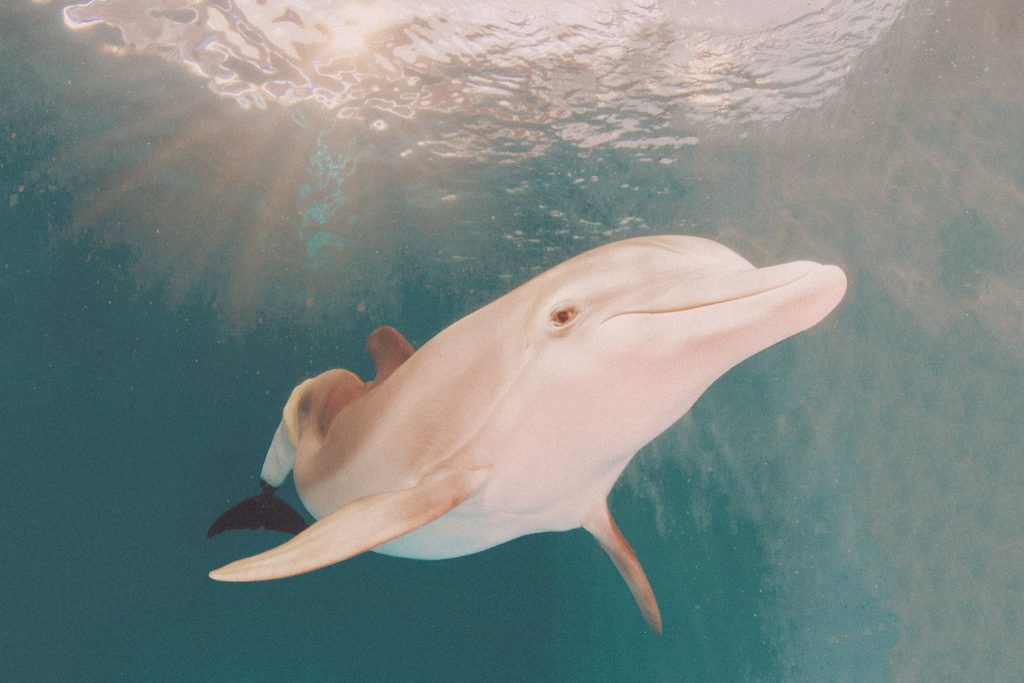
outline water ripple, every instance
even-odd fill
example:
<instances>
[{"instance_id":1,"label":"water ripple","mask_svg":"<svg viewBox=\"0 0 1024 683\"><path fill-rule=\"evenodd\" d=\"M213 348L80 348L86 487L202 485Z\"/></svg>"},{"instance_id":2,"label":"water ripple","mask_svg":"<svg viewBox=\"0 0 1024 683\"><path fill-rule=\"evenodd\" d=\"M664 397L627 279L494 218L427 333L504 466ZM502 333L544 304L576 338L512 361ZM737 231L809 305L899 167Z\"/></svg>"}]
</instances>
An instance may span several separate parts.
<instances>
[{"instance_id":1,"label":"water ripple","mask_svg":"<svg viewBox=\"0 0 1024 683\"><path fill-rule=\"evenodd\" d=\"M773 3L638 0L516 3L453 1L442 3L380 1L337 3L322 0L158 0L146 4L128 0L92 0L65 8L65 24L75 29L102 23L118 30L122 44L109 47L116 51L157 55L206 79L211 90L250 108L313 101L338 116L383 125L381 115L407 119L427 113L460 114L456 135L423 141L436 152L452 157L541 155L553 142L570 141L582 148L605 146L634 149L692 145L700 127L778 121L794 111L819 107L836 92L855 61L898 17L906 0L789 0Z\"/></svg>"}]
</instances>

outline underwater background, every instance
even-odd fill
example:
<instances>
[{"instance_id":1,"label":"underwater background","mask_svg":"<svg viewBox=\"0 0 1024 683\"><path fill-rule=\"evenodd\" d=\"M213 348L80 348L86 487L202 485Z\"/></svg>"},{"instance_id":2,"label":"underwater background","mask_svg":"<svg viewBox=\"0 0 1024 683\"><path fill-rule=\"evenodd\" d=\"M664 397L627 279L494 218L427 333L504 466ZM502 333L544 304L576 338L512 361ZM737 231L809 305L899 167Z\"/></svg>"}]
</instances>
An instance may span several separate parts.
<instances>
[{"instance_id":1,"label":"underwater background","mask_svg":"<svg viewBox=\"0 0 1024 683\"><path fill-rule=\"evenodd\" d=\"M2 680L1020 680L1024 675L1024 7L1016 0L951 1L715 2L438 3L205 0L46 2L6 0L0 8L0 451L3 468L0 639ZM281 542L275 532L237 532L206 540L208 525L231 504L256 493L260 466L292 386L331 366L372 374L363 343L374 326L393 324L418 347L450 323L567 257L615 239L655 233L696 234L720 241L760 266L803 258L842 265L851 282L845 301L823 323L746 361L719 380L678 424L640 453L612 493L612 509L647 571L665 618L664 636L650 634L614 566L584 531L524 537L477 555L431 563L368 554L292 580L226 586L207 579L211 569Z\"/></svg>"}]
</instances>

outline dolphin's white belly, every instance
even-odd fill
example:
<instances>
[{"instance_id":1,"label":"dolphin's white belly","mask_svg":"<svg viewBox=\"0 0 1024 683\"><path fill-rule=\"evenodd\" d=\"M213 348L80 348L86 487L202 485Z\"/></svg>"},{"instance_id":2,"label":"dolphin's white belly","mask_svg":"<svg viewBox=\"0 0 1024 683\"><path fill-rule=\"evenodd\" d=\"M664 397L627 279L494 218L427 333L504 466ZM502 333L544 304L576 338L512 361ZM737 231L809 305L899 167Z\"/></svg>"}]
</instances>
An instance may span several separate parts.
<instances>
[{"instance_id":1,"label":"dolphin's white belly","mask_svg":"<svg viewBox=\"0 0 1024 683\"><path fill-rule=\"evenodd\" d=\"M479 511L458 508L428 524L373 549L374 552L392 556L427 560L453 558L480 552L522 536L552 529L544 529L541 520L514 514L485 514Z\"/></svg>"},{"instance_id":2,"label":"dolphin's white belly","mask_svg":"<svg viewBox=\"0 0 1024 683\"><path fill-rule=\"evenodd\" d=\"M494 466L484 487L471 498L436 520L374 549L382 554L419 559L444 559L476 553L525 535L551 531L564 531L580 527L596 501L603 501L631 457L622 457L620 465L594 470L592 460L570 450L557 453L549 452L531 444L532 457L503 454L493 460Z\"/></svg>"}]
</instances>

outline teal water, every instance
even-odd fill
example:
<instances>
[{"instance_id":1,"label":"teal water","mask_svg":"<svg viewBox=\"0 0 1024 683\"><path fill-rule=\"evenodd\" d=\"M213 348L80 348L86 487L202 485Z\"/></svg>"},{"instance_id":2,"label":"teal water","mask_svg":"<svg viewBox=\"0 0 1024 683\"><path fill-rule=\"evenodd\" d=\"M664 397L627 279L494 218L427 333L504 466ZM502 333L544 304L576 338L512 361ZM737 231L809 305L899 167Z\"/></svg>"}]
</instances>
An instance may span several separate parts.
<instances>
[{"instance_id":1,"label":"teal water","mask_svg":"<svg viewBox=\"0 0 1024 683\"><path fill-rule=\"evenodd\" d=\"M440 79L470 83L481 63L459 62L455 72L420 73L433 98L420 110L362 102L276 102L266 89L248 109L178 62L156 52L110 54L118 34L108 25L70 32L57 4L6 3L0 18L0 455L4 468L0 679L11 680L1017 680L1024 672L1024 460L1024 276L1024 11L1012 0L956 5L914 0L885 12L852 54L819 44L840 75L812 79L808 96L773 42L733 52L741 83L716 105L651 89L646 101L590 100L508 62L486 87L519 77L518 90L472 99ZM393 324L418 346L449 323L565 257L615 238L663 231L712 236L760 265L801 258L841 264L851 278L846 300L824 323L743 363L717 382L682 421L639 455L613 493L612 508L649 574L666 622L662 638L649 634L615 568L584 532L537 535L461 559L425 563L368 554L313 574L265 584L223 585L207 579L209 569L280 542L270 531L205 538L206 527L229 505L252 493L285 397L298 381L331 366L371 374L362 346L375 325ZM756 96L737 53L767 60L763 73L787 83L771 96ZM599 73L590 91L614 91L620 81ZM599 53L616 66L630 55Z\"/></svg>"}]
</instances>

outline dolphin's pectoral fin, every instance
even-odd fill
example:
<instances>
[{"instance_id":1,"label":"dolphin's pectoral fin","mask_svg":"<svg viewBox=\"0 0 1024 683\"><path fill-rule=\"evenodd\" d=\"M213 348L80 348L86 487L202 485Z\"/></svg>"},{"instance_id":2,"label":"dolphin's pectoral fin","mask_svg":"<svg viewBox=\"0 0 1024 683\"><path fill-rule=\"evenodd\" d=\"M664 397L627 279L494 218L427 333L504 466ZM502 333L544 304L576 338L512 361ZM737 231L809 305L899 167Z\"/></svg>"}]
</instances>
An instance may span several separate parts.
<instances>
[{"instance_id":1,"label":"dolphin's pectoral fin","mask_svg":"<svg viewBox=\"0 0 1024 683\"><path fill-rule=\"evenodd\" d=\"M659 608L652 590L644 571L633 550L617 526L605 504L583 526L597 541L610 557L627 584L648 625L659 636L662 631L662 622Z\"/></svg>"},{"instance_id":2,"label":"dolphin's pectoral fin","mask_svg":"<svg viewBox=\"0 0 1024 683\"><path fill-rule=\"evenodd\" d=\"M275 488L261 479L261 494L247 499L234 506L217 518L207 532L207 539L227 530L240 529L257 529L262 528L294 534L298 534L308 527L307 521L287 503L274 495Z\"/></svg>"},{"instance_id":3,"label":"dolphin's pectoral fin","mask_svg":"<svg viewBox=\"0 0 1024 683\"><path fill-rule=\"evenodd\" d=\"M442 467L411 488L374 494L352 501L317 522L288 542L260 554L231 563L210 573L211 578L222 581L255 581L282 578L312 571L357 555L420 527L442 516L474 493L484 481L486 469L461 469Z\"/></svg>"},{"instance_id":4,"label":"dolphin's pectoral fin","mask_svg":"<svg viewBox=\"0 0 1024 683\"><path fill-rule=\"evenodd\" d=\"M376 370L375 383L381 382L391 374L414 353L414 348L401 333L392 327L383 326L375 329L370 335L367 341L366 350L373 358Z\"/></svg>"}]
</instances>

